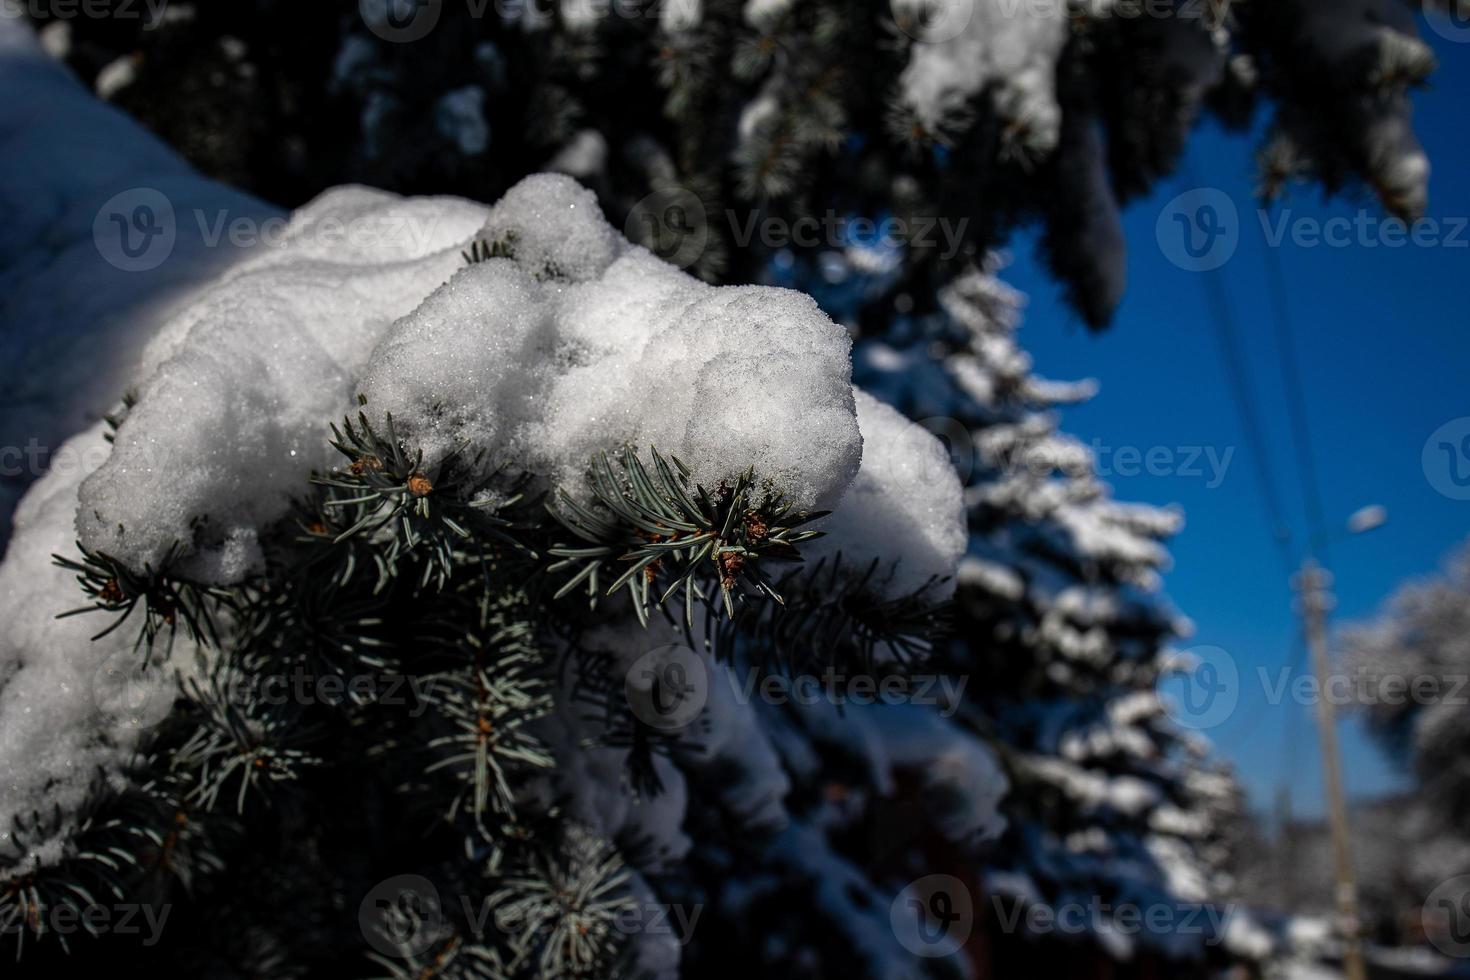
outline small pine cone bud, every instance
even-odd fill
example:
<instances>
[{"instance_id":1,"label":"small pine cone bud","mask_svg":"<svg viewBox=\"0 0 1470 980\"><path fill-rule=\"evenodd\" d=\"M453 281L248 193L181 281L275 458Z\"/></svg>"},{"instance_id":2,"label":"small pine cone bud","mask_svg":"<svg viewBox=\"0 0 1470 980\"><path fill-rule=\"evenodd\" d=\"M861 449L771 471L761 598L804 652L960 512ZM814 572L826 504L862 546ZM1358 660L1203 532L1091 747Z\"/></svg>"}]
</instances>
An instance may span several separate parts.
<instances>
[{"instance_id":1,"label":"small pine cone bud","mask_svg":"<svg viewBox=\"0 0 1470 980\"><path fill-rule=\"evenodd\" d=\"M105 603L114 604L122 602L125 597L117 578L109 578L98 594L98 598Z\"/></svg>"},{"instance_id":2,"label":"small pine cone bud","mask_svg":"<svg viewBox=\"0 0 1470 980\"><path fill-rule=\"evenodd\" d=\"M354 475L361 475L369 470L377 471L381 470L383 465L381 461L376 456L367 455L354 460L349 467L349 471Z\"/></svg>"},{"instance_id":3,"label":"small pine cone bud","mask_svg":"<svg viewBox=\"0 0 1470 980\"><path fill-rule=\"evenodd\" d=\"M737 583L739 574L745 565L745 556L735 552L726 552L718 555L716 560L720 573L722 587L727 590L733 589Z\"/></svg>"},{"instance_id":4,"label":"small pine cone bud","mask_svg":"<svg viewBox=\"0 0 1470 980\"><path fill-rule=\"evenodd\" d=\"M414 473L407 478L406 485L410 493L417 498L425 497L433 491L434 487L428 477L421 473Z\"/></svg>"}]
</instances>

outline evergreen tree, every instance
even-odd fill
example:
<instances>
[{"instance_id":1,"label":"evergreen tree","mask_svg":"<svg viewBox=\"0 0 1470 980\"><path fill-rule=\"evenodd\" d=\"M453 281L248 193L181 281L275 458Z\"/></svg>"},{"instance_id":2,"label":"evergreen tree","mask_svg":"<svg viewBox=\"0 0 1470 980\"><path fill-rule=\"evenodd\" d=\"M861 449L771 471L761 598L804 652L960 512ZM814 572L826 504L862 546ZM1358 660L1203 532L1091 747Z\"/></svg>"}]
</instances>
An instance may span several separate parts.
<instances>
[{"instance_id":1,"label":"evergreen tree","mask_svg":"<svg viewBox=\"0 0 1470 980\"><path fill-rule=\"evenodd\" d=\"M1458 919L1446 919L1436 898L1451 903L1463 902L1470 893L1470 846L1462 820L1470 793L1470 768L1466 759L1466 687L1470 674L1470 643L1466 627L1470 592L1470 551L1463 544L1450 556L1441 574L1401 586L1375 617L1343 631L1348 673L1370 728L1390 757L1403 763L1416 777L1416 797L1397 813L1404 834L1415 843L1409 860L1402 854L1381 857L1375 867L1391 866L1370 882L1380 891L1409 891L1425 909L1425 925L1449 952L1458 953Z\"/></svg>"},{"instance_id":2,"label":"evergreen tree","mask_svg":"<svg viewBox=\"0 0 1470 980\"><path fill-rule=\"evenodd\" d=\"M1430 75L1434 61L1405 0L867 0L644 0L475 3L380 0L303 5L256 0L248 3L193 6L156 24L143 21L56 22L55 45L83 75L213 175L272 200L295 204L348 179L409 193L455 193L492 201L526 173L560 169L593 186L616 226L710 281L752 282L776 249L745 230L761 220L827 216L914 219L890 294L875 297L864 324L882 330L896 294L932 309L939 289L1023 222L1043 225L1043 251L1087 323L1105 325L1123 290L1125 252L1119 209L1173 170L1190 130L1207 110L1233 128L1270 114L1260 165L1263 194L1277 197L1295 179L1314 178L1331 190L1365 188L1392 214L1413 218L1425 205L1428 163L1411 130L1408 93ZM964 250L918 230L940 216L951 224Z\"/></svg>"},{"instance_id":3,"label":"evergreen tree","mask_svg":"<svg viewBox=\"0 0 1470 980\"><path fill-rule=\"evenodd\" d=\"M1182 521L1177 512L1115 502L1097 476L1091 450L1058 430L1057 410L1094 396L1092 383L1060 383L1037 377L1016 338L1024 298L998 279L1000 260L992 256L943 289L937 315L899 318L886 337L858 345L856 378L948 441L966 481L970 545L959 572L955 637L945 648L951 669L972 679L963 719L1001 758L1011 787L1001 807L1008 820L1006 835L983 857L976 887L1023 908L1089 907L1088 935L1121 960L1154 955L1187 962L1222 953L1226 936L1214 929L1179 928L1192 908L1230 896L1231 843L1243 803L1240 789L1201 736L1170 718L1158 684L1182 664L1176 646L1190 628L1157 594L1166 541ZM1111 914L1091 915L1094 899L1112 909L1169 908L1177 918L1154 935L1119 929Z\"/></svg>"}]
</instances>

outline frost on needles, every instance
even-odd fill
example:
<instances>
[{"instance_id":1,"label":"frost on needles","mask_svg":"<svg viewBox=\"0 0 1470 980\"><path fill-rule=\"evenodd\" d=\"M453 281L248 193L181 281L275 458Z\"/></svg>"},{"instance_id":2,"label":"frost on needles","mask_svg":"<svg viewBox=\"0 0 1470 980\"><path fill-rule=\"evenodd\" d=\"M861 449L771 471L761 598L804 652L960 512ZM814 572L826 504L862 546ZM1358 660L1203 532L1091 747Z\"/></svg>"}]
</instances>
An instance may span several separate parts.
<instances>
[{"instance_id":1,"label":"frost on needles","mask_svg":"<svg viewBox=\"0 0 1470 980\"><path fill-rule=\"evenodd\" d=\"M282 792L356 765L414 797L402 804L463 838L455 847L497 882L515 952L479 936L468 947L510 972L576 976L605 966L607 909L585 909L586 945L555 946L567 924L534 904L535 887L505 884L606 876L608 894L635 895L685 853L690 779L713 784L712 803L771 833L789 825L790 722L773 727L761 705L730 696L742 667L813 670L823 658L855 656L866 669L897 670L924 657L967 541L960 484L936 438L851 385L850 337L802 293L769 287L710 287L629 243L606 223L592 194L564 176L527 177L494 206L338 188L297 213L284 240L229 270L153 333L124 410L74 440L98 466L47 474L22 503L0 581L7 631L0 646L0 904L60 902L101 850L153 871L170 821L191 828L204 855L216 814L247 815ZM917 768L950 804L939 823L966 840L995 832L1002 779L985 749L961 743L946 720L917 707L878 709L808 719L812 733L861 732L876 767ZM260 676L300 663L315 674L394 669L423 682L420 717L404 718L364 695L333 712L238 697ZM651 730L623 676L647 652L684 643L712 677L707 703L685 732ZM666 973L674 953L651 938L635 954ZM119 799L153 816L116 818Z\"/></svg>"}]
</instances>

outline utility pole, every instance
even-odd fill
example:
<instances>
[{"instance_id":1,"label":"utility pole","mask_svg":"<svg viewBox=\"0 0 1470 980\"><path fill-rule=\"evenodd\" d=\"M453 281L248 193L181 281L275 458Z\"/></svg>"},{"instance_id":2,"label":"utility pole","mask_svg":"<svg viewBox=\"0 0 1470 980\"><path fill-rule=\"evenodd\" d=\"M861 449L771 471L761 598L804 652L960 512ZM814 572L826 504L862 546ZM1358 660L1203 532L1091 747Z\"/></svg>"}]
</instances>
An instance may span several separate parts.
<instances>
[{"instance_id":1,"label":"utility pole","mask_svg":"<svg viewBox=\"0 0 1470 980\"><path fill-rule=\"evenodd\" d=\"M1295 877L1295 852L1294 843L1295 829L1293 825L1291 790L1289 782L1283 781L1276 794L1276 829L1274 857L1277 892L1283 902L1290 902L1290 898L1296 890Z\"/></svg>"},{"instance_id":2,"label":"utility pole","mask_svg":"<svg viewBox=\"0 0 1470 980\"><path fill-rule=\"evenodd\" d=\"M1330 576L1314 559L1308 558L1303 563L1294 583L1300 594L1299 609L1303 619L1318 690L1317 721L1336 880L1336 904L1344 946L1344 969L1347 980L1368 980L1363 958L1348 817L1342 783L1336 729L1336 710L1329 696L1330 659L1328 647L1327 614L1333 599L1328 591Z\"/></svg>"}]
</instances>

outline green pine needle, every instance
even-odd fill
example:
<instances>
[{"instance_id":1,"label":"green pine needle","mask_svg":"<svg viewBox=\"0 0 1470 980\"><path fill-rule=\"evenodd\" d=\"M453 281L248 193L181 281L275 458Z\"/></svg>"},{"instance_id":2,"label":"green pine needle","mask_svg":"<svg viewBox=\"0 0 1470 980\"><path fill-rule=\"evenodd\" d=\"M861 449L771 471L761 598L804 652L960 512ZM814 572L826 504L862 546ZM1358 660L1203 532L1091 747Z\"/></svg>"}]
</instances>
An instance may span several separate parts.
<instances>
[{"instance_id":1,"label":"green pine needle","mask_svg":"<svg viewBox=\"0 0 1470 980\"><path fill-rule=\"evenodd\" d=\"M144 649L149 659L159 635L166 635L167 643L163 656L167 660L181 621L191 639L218 648L220 642L215 620L220 610L233 605L233 594L228 590L192 583L170 572L182 550L177 543L170 548L158 570L147 564L140 574L106 553L90 551L78 542L81 561L59 555L52 555L55 565L76 573L77 581L91 604L58 614L57 619L99 611L113 614L115 621L91 638L96 641L118 630L137 610L142 612L141 628L134 644L135 649Z\"/></svg>"},{"instance_id":2,"label":"green pine needle","mask_svg":"<svg viewBox=\"0 0 1470 980\"><path fill-rule=\"evenodd\" d=\"M553 546L547 552L560 559L547 570L573 572L555 596L560 597L583 585L592 601L626 588L641 622L647 624L650 613L681 593L687 622L693 623L693 601L709 602L717 589L725 616L734 617L738 600L761 595L779 603L783 600L762 567L763 562L800 561L797 545L822 533L799 529L826 513L798 511L773 487L759 485L752 469L711 492L691 482L688 468L675 457L666 458L651 447L651 469L629 448L612 457L602 452L593 459L588 475L592 499L586 506L563 491L557 504L546 504L557 520L583 543Z\"/></svg>"}]
</instances>

